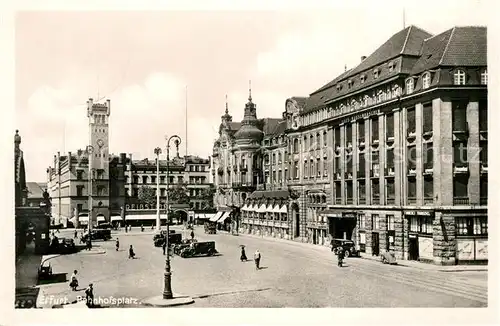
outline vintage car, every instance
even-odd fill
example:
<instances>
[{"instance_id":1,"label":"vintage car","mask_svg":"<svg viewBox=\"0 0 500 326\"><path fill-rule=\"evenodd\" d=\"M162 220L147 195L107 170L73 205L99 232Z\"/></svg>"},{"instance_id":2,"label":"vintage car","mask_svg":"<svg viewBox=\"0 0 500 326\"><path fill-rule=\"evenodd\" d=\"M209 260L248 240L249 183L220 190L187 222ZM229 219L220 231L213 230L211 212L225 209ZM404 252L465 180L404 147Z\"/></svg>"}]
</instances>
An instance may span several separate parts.
<instances>
[{"instance_id":1,"label":"vintage car","mask_svg":"<svg viewBox=\"0 0 500 326\"><path fill-rule=\"evenodd\" d=\"M74 253L77 251L75 243L73 239L69 238L60 238L54 237L51 241L51 243L49 249L50 253L55 254L67 254Z\"/></svg>"},{"instance_id":2,"label":"vintage car","mask_svg":"<svg viewBox=\"0 0 500 326\"><path fill-rule=\"evenodd\" d=\"M215 242L213 241L208 241L206 242L193 242L187 247L182 249L180 253L180 257L186 258L203 255L210 256L212 256L218 252L215 248Z\"/></svg>"},{"instance_id":3,"label":"vintage car","mask_svg":"<svg viewBox=\"0 0 500 326\"><path fill-rule=\"evenodd\" d=\"M396 265L397 263L397 261L395 257L394 252L390 251L383 251L380 255L381 262L385 264Z\"/></svg>"},{"instance_id":4,"label":"vintage car","mask_svg":"<svg viewBox=\"0 0 500 326\"><path fill-rule=\"evenodd\" d=\"M360 252L356 247L355 243L351 240L345 239L334 239L331 241L332 251L337 255L338 248L341 247L344 249L344 254L346 258L349 257L358 257L360 256Z\"/></svg>"},{"instance_id":5,"label":"vintage car","mask_svg":"<svg viewBox=\"0 0 500 326\"><path fill-rule=\"evenodd\" d=\"M153 238L154 246L156 247L162 247L166 240L166 232L162 231L160 233L156 234ZM172 245L178 244L182 242L182 234L180 233L173 233L171 231L168 237L168 241L169 246L174 246Z\"/></svg>"},{"instance_id":6,"label":"vintage car","mask_svg":"<svg viewBox=\"0 0 500 326\"><path fill-rule=\"evenodd\" d=\"M102 240L106 241L111 239L111 230L109 229L93 229L91 233L91 240ZM88 239L89 235L88 230L83 236L81 240L83 241L81 242L86 242Z\"/></svg>"},{"instance_id":7,"label":"vintage car","mask_svg":"<svg viewBox=\"0 0 500 326\"><path fill-rule=\"evenodd\" d=\"M40 280L44 280L49 279L52 275L52 268L50 264L43 260L39 267L38 272L38 279Z\"/></svg>"},{"instance_id":8,"label":"vintage car","mask_svg":"<svg viewBox=\"0 0 500 326\"><path fill-rule=\"evenodd\" d=\"M189 247L191 243L197 242L197 240L195 239L184 239L180 242L182 243L176 244L174 245L173 250L174 254L180 255L181 251L185 248Z\"/></svg>"}]
</instances>

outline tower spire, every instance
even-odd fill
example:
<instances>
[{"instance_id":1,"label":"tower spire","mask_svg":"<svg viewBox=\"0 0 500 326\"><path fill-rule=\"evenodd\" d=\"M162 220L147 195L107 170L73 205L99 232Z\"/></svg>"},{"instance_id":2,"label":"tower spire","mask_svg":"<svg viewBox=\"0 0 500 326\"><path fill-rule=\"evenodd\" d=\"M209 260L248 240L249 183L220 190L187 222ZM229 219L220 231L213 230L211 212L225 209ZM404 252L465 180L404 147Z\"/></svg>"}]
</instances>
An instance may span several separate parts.
<instances>
[{"instance_id":1,"label":"tower spire","mask_svg":"<svg viewBox=\"0 0 500 326\"><path fill-rule=\"evenodd\" d=\"M251 80L249 80L249 96L248 100L251 102L252 101L251 90Z\"/></svg>"},{"instance_id":2,"label":"tower spire","mask_svg":"<svg viewBox=\"0 0 500 326\"><path fill-rule=\"evenodd\" d=\"M228 109L228 104L227 93L225 96L225 114L227 115L229 114Z\"/></svg>"}]
</instances>

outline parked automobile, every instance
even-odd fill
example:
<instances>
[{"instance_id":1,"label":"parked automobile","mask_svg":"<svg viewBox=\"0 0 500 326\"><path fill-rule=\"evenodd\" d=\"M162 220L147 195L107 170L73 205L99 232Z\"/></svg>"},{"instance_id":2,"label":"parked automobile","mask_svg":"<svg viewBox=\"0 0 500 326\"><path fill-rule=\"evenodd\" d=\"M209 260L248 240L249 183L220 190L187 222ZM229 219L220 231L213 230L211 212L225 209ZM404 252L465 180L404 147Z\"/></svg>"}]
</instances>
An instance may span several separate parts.
<instances>
[{"instance_id":1,"label":"parked automobile","mask_svg":"<svg viewBox=\"0 0 500 326\"><path fill-rule=\"evenodd\" d=\"M196 242L198 241L195 239L183 239L180 244L175 244L173 248L174 254L180 255L183 249L189 247L191 243Z\"/></svg>"},{"instance_id":2,"label":"parked automobile","mask_svg":"<svg viewBox=\"0 0 500 326\"><path fill-rule=\"evenodd\" d=\"M168 242L169 246L172 246L176 244L180 244L182 241L182 234L180 233L174 233L170 232L168 236ZM154 246L159 247L163 246L163 245L166 240L166 233L165 231L161 231L160 233L154 235L153 239L154 245Z\"/></svg>"},{"instance_id":3,"label":"parked automobile","mask_svg":"<svg viewBox=\"0 0 500 326\"><path fill-rule=\"evenodd\" d=\"M350 257L358 257L360 256L360 252L356 247L355 243L351 240L343 239L333 239L331 242L332 249L335 255L337 255L338 248L341 247L345 250L344 251L345 258Z\"/></svg>"},{"instance_id":4,"label":"parked automobile","mask_svg":"<svg viewBox=\"0 0 500 326\"><path fill-rule=\"evenodd\" d=\"M52 275L52 268L50 264L43 260L39 267L38 272L38 279L40 280L44 280L49 279Z\"/></svg>"},{"instance_id":5,"label":"parked automobile","mask_svg":"<svg viewBox=\"0 0 500 326\"><path fill-rule=\"evenodd\" d=\"M206 242L192 242L189 246L185 248L180 252L180 256L184 258L186 258L203 255L210 256L211 256L217 253L217 251L215 248L215 242L213 241L210 241Z\"/></svg>"},{"instance_id":6,"label":"parked automobile","mask_svg":"<svg viewBox=\"0 0 500 326\"><path fill-rule=\"evenodd\" d=\"M102 240L106 241L111 239L111 230L109 229L93 229L91 233L91 240ZM84 242L86 242L88 239L89 235L88 231L83 235L82 240Z\"/></svg>"},{"instance_id":7,"label":"parked automobile","mask_svg":"<svg viewBox=\"0 0 500 326\"><path fill-rule=\"evenodd\" d=\"M77 251L76 248L76 246L74 240L70 238L60 238L59 241L59 253L63 253L64 254L69 253L73 253Z\"/></svg>"},{"instance_id":8,"label":"parked automobile","mask_svg":"<svg viewBox=\"0 0 500 326\"><path fill-rule=\"evenodd\" d=\"M98 230L99 229L112 229L113 227L114 226L110 223L101 223L94 227L94 229Z\"/></svg>"},{"instance_id":9,"label":"parked automobile","mask_svg":"<svg viewBox=\"0 0 500 326\"><path fill-rule=\"evenodd\" d=\"M397 261L393 252L387 251L383 251L380 256L381 260L381 262L385 264L396 265L397 263Z\"/></svg>"}]
</instances>

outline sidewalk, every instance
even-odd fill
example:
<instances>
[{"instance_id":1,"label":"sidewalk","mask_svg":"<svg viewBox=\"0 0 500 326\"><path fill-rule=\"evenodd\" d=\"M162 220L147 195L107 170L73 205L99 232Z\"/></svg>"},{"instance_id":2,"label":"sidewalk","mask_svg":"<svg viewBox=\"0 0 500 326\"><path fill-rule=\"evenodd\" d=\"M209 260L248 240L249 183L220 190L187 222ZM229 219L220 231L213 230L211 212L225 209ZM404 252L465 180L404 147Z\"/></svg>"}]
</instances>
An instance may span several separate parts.
<instances>
[{"instance_id":1,"label":"sidewalk","mask_svg":"<svg viewBox=\"0 0 500 326\"><path fill-rule=\"evenodd\" d=\"M429 270L443 272L465 272L488 271L488 265L459 265L445 266L437 265L429 263L425 263L416 261L404 260L398 260L397 263L398 265L424 270ZM291 245L306 247L312 249L320 251L330 251L329 247L302 242L277 238L268 237L249 234L239 233L239 236L257 238L268 241L272 241L276 242L287 243ZM380 256L373 256L361 253L361 258L363 259L372 260L380 262ZM223 231L217 231L223 234L228 235L232 235L231 233Z\"/></svg>"},{"instance_id":2,"label":"sidewalk","mask_svg":"<svg viewBox=\"0 0 500 326\"><path fill-rule=\"evenodd\" d=\"M455 265L447 266L437 265L430 263L425 263L417 261L405 260L397 260L397 265L405 266L423 270L427 270L443 272L465 272L488 271L488 265ZM380 261L380 256L373 256L361 253L361 258L369 260Z\"/></svg>"}]
</instances>

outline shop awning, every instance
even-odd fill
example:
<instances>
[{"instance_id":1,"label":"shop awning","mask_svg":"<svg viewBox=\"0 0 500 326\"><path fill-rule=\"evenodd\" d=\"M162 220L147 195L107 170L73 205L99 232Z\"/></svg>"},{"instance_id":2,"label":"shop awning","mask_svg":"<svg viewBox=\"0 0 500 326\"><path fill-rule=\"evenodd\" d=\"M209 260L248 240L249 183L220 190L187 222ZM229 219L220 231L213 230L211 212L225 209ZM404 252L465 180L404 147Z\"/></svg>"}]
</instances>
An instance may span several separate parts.
<instances>
[{"instance_id":1,"label":"shop awning","mask_svg":"<svg viewBox=\"0 0 500 326\"><path fill-rule=\"evenodd\" d=\"M246 203L241 209L241 211L247 211L248 209L248 207Z\"/></svg>"},{"instance_id":2,"label":"shop awning","mask_svg":"<svg viewBox=\"0 0 500 326\"><path fill-rule=\"evenodd\" d=\"M221 217L224 212L220 211L219 211L214 215L216 216L211 217L209 220L209 221L214 222L215 222Z\"/></svg>"},{"instance_id":3,"label":"shop awning","mask_svg":"<svg viewBox=\"0 0 500 326\"><path fill-rule=\"evenodd\" d=\"M195 214L195 219L206 220L208 220L215 216L217 214L208 214L198 213L200 214Z\"/></svg>"},{"instance_id":4,"label":"shop awning","mask_svg":"<svg viewBox=\"0 0 500 326\"><path fill-rule=\"evenodd\" d=\"M282 206L278 209L278 213L282 213L287 214L288 212L287 207L288 206L284 205Z\"/></svg>"},{"instance_id":5,"label":"shop awning","mask_svg":"<svg viewBox=\"0 0 500 326\"><path fill-rule=\"evenodd\" d=\"M276 208L275 210L276 206L270 205L266 207L266 212L273 213L277 213Z\"/></svg>"},{"instance_id":6,"label":"shop awning","mask_svg":"<svg viewBox=\"0 0 500 326\"><path fill-rule=\"evenodd\" d=\"M122 221L122 220L121 216L118 216L114 215L116 216L111 216L111 221Z\"/></svg>"},{"instance_id":7,"label":"shop awning","mask_svg":"<svg viewBox=\"0 0 500 326\"><path fill-rule=\"evenodd\" d=\"M127 215L125 216L125 220L154 220L156 219L156 215L148 214L150 215Z\"/></svg>"},{"instance_id":8,"label":"shop awning","mask_svg":"<svg viewBox=\"0 0 500 326\"><path fill-rule=\"evenodd\" d=\"M330 218L341 218L352 219L356 219L356 213L351 211L346 211L330 209L325 209L327 210L320 211L319 214Z\"/></svg>"},{"instance_id":9,"label":"shop awning","mask_svg":"<svg viewBox=\"0 0 500 326\"><path fill-rule=\"evenodd\" d=\"M106 221L104 215L98 215L96 216L97 222L102 222Z\"/></svg>"},{"instance_id":10,"label":"shop awning","mask_svg":"<svg viewBox=\"0 0 500 326\"><path fill-rule=\"evenodd\" d=\"M221 217L217 220L217 223L222 223L230 216L230 212L224 212Z\"/></svg>"},{"instance_id":11,"label":"shop awning","mask_svg":"<svg viewBox=\"0 0 500 326\"><path fill-rule=\"evenodd\" d=\"M89 221L89 217L88 214L79 214L78 220L80 221L78 222L87 222Z\"/></svg>"},{"instance_id":12,"label":"shop awning","mask_svg":"<svg viewBox=\"0 0 500 326\"><path fill-rule=\"evenodd\" d=\"M265 213L266 211L266 206L267 205L263 204L255 211L258 213Z\"/></svg>"}]
</instances>

